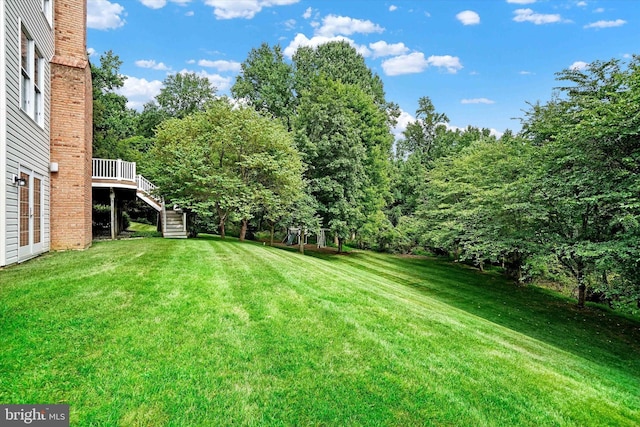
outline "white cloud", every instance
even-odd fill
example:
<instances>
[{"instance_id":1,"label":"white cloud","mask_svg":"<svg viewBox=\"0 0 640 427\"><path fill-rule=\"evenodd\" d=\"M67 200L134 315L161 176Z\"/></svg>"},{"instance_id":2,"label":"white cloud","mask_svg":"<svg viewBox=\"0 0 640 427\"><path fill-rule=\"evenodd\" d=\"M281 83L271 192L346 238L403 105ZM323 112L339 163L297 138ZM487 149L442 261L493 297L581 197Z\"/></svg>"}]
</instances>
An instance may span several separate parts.
<instances>
[{"instance_id":1,"label":"white cloud","mask_svg":"<svg viewBox=\"0 0 640 427\"><path fill-rule=\"evenodd\" d=\"M194 11L189 11L185 13L185 17L186 16L190 17L195 15Z\"/></svg>"},{"instance_id":2,"label":"white cloud","mask_svg":"<svg viewBox=\"0 0 640 427\"><path fill-rule=\"evenodd\" d=\"M594 11L592 12L597 13L602 13L606 10L605 9L601 7L602 8L598 8L594 9Z\"/></svg>"},{"instance_id":3,"label":"white cloud","mask_svg":"<svg viewBox=\"0 0 640 427\"><path fill-rule=\"evenodd\" d=\"M428 61L425 58L424 54L420 52L415 52L407 55L402 55L383 61L382 66L385 74L389 76L393 76L407 74L413 74L423 72L429 65Z\"/></svg>"},{"instance_id":4,"label":"white cloud","mask_svg":"<svg viewBox=\"0 0 640 427\"><path fill-rule=\"evenodd\" d=\"M583 61L576 61L570 66L569 67L570 70L572 70L576 71L586 69L589 64Z\"/></svg>"},{"instance_id":5,"label":"white cloud","mask_svg":"<svg viewBox=\"0 0 640 427\"><path fill-rule=\"evenodd\" d=\"M198 65L204 67L210 68L214 68L221 72L229 71L234 72L239 72L241 69L241 63L234 61L218 60L216 61L204 60L205 59L198 61Z\"/></svg>"},{"instance_id":6,"label":"white cloud","mask_svg":"<svg viewBox=\"0 0 640 427\"><path fill-rule=\"evenodd\" d=\"M125 20L123 18L125 8L117 3L112 3L107 0L87 0L87 27L92 29L103 30L115 29L121 27L125 24Z\"/></svg>"},{"instance_id":7,"label":"white cloud","mask_svg":"<svg viewBox=\"0 0 640 427\"><path fill-rule=\"evenodd\" d=\"M284 26L289 30L293 30L296 26L297 23L295 19L290 19L284 22Z\"/></svg>"},{"instance_id":8,"label":"white cloud","mask_svg":"<svg viewBox=\"0 0 640 427\"><path fill-rule=\"evenodd\" d=\"M162 8L166 5L167 1L168 0L140 0L141 3L146 6L153 9L158 9Z\"/></svg>"},{"instance_id":9,"label":"white cloud","mask_svg":"<svg viewBox=\"0 0 640 427\"><path fill-rule=\"evenodd\" d=\"M389 8L389 11L392 12L398 9L399 8L395 5L391 5Z\"/></svg>"},{"instance_id":10,"label":"white cloud","mask_svg":"<svg viewBox=\"0 0 640 427\"><path fill-rule=\"evenodd\" d=\"M358 45L352 40L343 36L329 37L319 36L315 36L310 39L305 36L304 34L298 33L288 46L283 51L284 55L290 58L293 56L299 47L309 47L316 48L320 45L335 41L344 41L356 49L357 52L366 57L371 56L371 51L366 46Z\"/></svg>"},{"instance_id":11,"label":"white cloud","mask_svg":"<svg viewBox=\"0 0 640 427\"><path fill-rule=\"evenodd\" d=\"M599 20L601 21L594 22L584 26L585 29L594 28L608 28L617 27L627 24L626 20L618 19L614 21Z\"/></svg>"},{"instance_id":12,"label":"white cloud","mask_svg":"<svg viewBox=\"0 0 640 427\"><path fill-rule=\"evenodd\" d=\"M350 35L356 33L368 34L371 33L382 33L385 29L368 20L361 20L343 16L329 15L323 19L322 26L316 30L316 36L333 37L339 35Z\"/></svg>"},{"instance_id":13,"label":"white cloud","mask_svg":"<svg viewBox=\"0 0 640 427\"><path fill-rule=\"evenodd\" d=\"M97 51L93 48L88 48L87 51L89 57L91 57L95 56L96 52Z\"/></svg>"},{"instance_id":14,"label":"white cloud","mask_svg":"<svg viewBox=\"0 0 640 427\"><path fill-rule=\"evenodd\" d=\"M407 74L413 74L422 72L430 66L446 68L447 72L454 74L463 67L458 57L454 57L449 55L439 56L433 55L426 59L423 53L419 52L415 52L410 54L402 55L383 61L382 66L386 75L391 76Z\"/></svg>"},{"instance_id":15,"label":"white cloud","mask_svg":"<svg viewBox=\"0 0 640 427\"><path fill-rule=\"evenodd\" d=\"M162 8L166 5L168 1L181 5L185 5L191 1L192 0L140 0L141 3L146 6L152 9L158 9Z\"/></svg>"},{"instance_id":16,"label":"white cloud","mask_svg":"<svg viewBox=\"0 0 640 427\"><path fill-rule=\"evenodd\" d=\"M389 44L384 41L379 41L374 43L370 43L369 46L373 52L373 58L388 56L395 56L404 54L408 52L409 48L402 43Z\"/></svg>"},{"instance_id":17,"label":"white cloud","mask_svg":"<svg viewBox=\"0 0 640 427\"><path fill-rule=\"evenodd\" d=\"M490 105L491 104L495 104L495 101L485 98L474 98L470 99L463 99L461 100L461 104L486 104Z\"/></svg>"},{"instance_id":18,"label":"white cloud","mask_svg":"<svg viewBox=\"0 0 640 427\"><path fill-rule=\"evenodd\" d=\"M214 0L205 0L205 4L214 8L214 14L217 19L231 19L238 18L251 19L264 8L269 7L291 5L299 2L301 0Z\"/></svg>"},{"instance_id":19,"label":"white cloud","mask_svg":"<svg viewBox=\"0 0 640 427\"><path fill-rule=\"evenodd\" d=\"M194 64L197 62L193 59L188 60L186 61L188 65L189 64Z\"/></svg>"},{"instance_id":20,"label":"white cloud","mask_svg":"<svg viewBox=\"0 0 640 427\"><path fill-rule=\"evenodd\" d=\"M158 63L157 64L155 60L137 60L139 61L135 61L135 65L142 68L146 68L155 70L166 71L170 70L170 68L163 63L162 62Z\"/></svg>"},{"instance_id":21,"label":"white cloud","mask_svg":"<svg viewBox=\"0 0 640 427\"><path fill-rule=\"evenodd\" d=\"M576 5L579 7L585 7L587 6L587 2L585 1L579 1Z\"/></svg>"},{"instance_id":22,"label":"white cloud","mask_svg":"<svg viewBox=\"0 0 640 427\"><path fill-rule=\"evenodd\" d=\"M530 71L526 71L524 70L519 72L520 75L531 75L536 74Z\"/></svg>"},{"instance_id":23,"label":"white cloud","mask_svg":"<svg viewBox=\"0 0 640 427\"><path fill-rule=\"evenodd\" d=\"M480 23L480 16L475 12L470 10L466 10L457 14L456 17L463 25L476 25Z\"/></svg>"},{"instance_id":24,"label":"white cloud","mask_svg":"<svg viewBox=\"0 0 640 427\"><path fill-rule=\"evenodd\" d=\"M305 11L303 15L302 15L304 19L310 19L313 13L313 9L310 7L308 7Z\"/></svg>"},{"instance_id":25,"label":"white cloud","mask_svg":"<svg viewBox=\"0 0 640 427\"><path fill-rule=\"evenodd\" d=\"M447 69L447 72L454 74L459 70L463 68L459 58L448 55L440 56L432 56L427 59L428 65L438 67L443 67Z\"/></svg>"},{"instance_id":26,"label":"white cloud","mask_svg":"<svg viewBox=\"0 0 640 427\"><path fill-rule=\"evenodd\" d=\"M154 99L159 93L164 84L159 80L149 81L143 78L139 78L128 76L127 77L122 88L117 91L120 94L126 96L128 100L127 105L128 108L132 108L137 110L141 110L144 104Z\"/></svg>"},{"instance_id":27,"label":"white cloud","mask_svg":"<svg viewBox=\"0 0 640 427\"><path fill-rule=\"evenodd\" d=\"M507 0L507 3L514 4L524 5L525 4L531 4L536 2L536 0Z\"/></svg>"},{"instance_id":28,"label":"white cloud","mask_svg":"<svg viewBox=\"0 0 640 427\"><path fill-rule=\"evenodd\" d=\"M563 20L559 14L542 14L534 12L532 9L518 9L514 11L515 17L512 19L516 22L530 22L536 25L548 24L553 23L563 22Z\"/></svg>"}]
</instances>

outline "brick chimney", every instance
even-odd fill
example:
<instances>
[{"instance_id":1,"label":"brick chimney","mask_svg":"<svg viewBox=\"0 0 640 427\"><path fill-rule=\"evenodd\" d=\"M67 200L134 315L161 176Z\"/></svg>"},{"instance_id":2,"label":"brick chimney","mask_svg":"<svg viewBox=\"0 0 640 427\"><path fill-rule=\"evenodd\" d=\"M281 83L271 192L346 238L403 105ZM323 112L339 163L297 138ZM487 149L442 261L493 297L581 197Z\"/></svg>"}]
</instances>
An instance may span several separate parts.
<instances>
[{"instance_id":1,"label":"brick chimney","mask_svg":"<svg viewBox=\"0 0 640 427\"><path fill-rule=\"evenodd\" d=\"M86 0L55 0L54 8L55 54L51 61L50 161L58 164L58 172L51 172L50 218L51 250L85 249L91 245L92 237L92 190L91 186L92 168L92 91L91 72L86 50L86 19L87 7Z\"/></svg>"}]
</instances>

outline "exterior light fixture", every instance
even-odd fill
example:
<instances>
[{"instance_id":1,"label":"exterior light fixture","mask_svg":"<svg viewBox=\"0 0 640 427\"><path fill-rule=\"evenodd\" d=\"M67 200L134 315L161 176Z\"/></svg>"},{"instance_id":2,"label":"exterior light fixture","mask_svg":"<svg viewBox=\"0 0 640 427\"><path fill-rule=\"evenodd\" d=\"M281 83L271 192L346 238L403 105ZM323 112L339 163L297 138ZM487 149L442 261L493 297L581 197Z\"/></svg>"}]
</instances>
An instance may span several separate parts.
<instances>
[{"instance_id":1,"label":"exterior light fixture","mask_svg":"<svg viewBox=\"0 0 640 427\"><path fill-rule=\"evenodd\" d=\"M26 179L22 178L20 178L16 175L13 175L13 184L16 186L22 187L27 185L27 183Z\"/></svg>"}]
</instances>

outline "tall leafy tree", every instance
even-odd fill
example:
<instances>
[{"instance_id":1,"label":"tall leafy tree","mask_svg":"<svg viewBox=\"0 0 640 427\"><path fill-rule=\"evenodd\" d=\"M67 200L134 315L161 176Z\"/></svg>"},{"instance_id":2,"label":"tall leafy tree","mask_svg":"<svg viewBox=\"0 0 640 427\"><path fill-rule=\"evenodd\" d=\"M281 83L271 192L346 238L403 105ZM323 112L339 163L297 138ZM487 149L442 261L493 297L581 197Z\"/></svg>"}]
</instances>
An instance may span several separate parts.
<instances>
[{"instance_id":1,"label":"tall leafy tree","mask_svg":"<svg viewBox=\"0 0 640 427\"><path fill-rule=\"evenodd\" d=\"M248 108L234 108L227 100L223 99L209 104L207 111L194 113L182 119L170 119L162 123L158 129L156 142L151 154L155 162L154 179L165 199L178 204L204 218L218 218L220 234L224 237L226 222L233 217L242 223L242 239L246 230L248 220L259 210L282 203L289 204L300 194L302 186L302 163L291 136L281 124Z\"/></svg>"},{"instance_id":2,"label":"tall leafy tree","mask_svg":"<svg viewBox=\"0 0 640 427\"><path fill-rule=\"evenodd\" d=\"M167 77L163 83L163 87L160 92L155 98L161 110L170 117L182 118L197 111L203 111L208 103L215 99L216 88L211 83L207 77L201 77L194 73L176 73Z\"/></svg>"},{"instance_id":3,"label":"tall leafy tree","mask_svg":"<svg viewBox=\"0 0 640 427\"><path fill-rule=\"evenodd\" d=\"M446 124L449 120L446 114L437 112L430 98L425 96L418 100L419 105L416 111L416 120L408 124L404 133L404 139L400 141L399 147L402 152L409 154L413 154L419 157L422 163L426 163L431 160L430 155L433 148L436 142L436 136L439 128L445 128Z\"/></svg>"},{"instance_id":4,"label":"tall leafy tree","mask_svg":"<svg viewBox=\"0 0 640 427\"><path fill-rule=\"evenodd\" d=\"M489 139L478 139L468 147L453 155L442 157L435 161L433 167L427 174L428 185L418 213L423 220L424 234L431 247L440 248L455 254L458 259L471 261L481 268L485 262L504 263L512 277L521 278L522 268L529 255L536 251L534 246L537 242L537 208L529 199L531 179L529 166L531 157L531 146L521 142L506 142Z\"/></svg>"},{"instance_id":5,"label":"tall leafy tree","mask_svg":"<svg viewBox=\"0 0 640 427\"><path fill-rule=\"evenodd\" d=\"M545 105L536 105L529 111L524 124L524 133L542 147L538 184L534 193L540 206L546 209L547 221L541 224L540 232L544 234L548 248L575 278L578 286L578 305L584 305L590 275L607 280L607 272L612 270L622 274L621 281L626 282L638 275L638 245L630 243L639 239L638 228L640 205L638 197L640 162L640 147L638 143L640 124L640 108L637 101L640 93L639 59L636 55L626 67L618 60L596 61L583 70L563 70L557 77L568 84L559 89L563 97L557 97ZM634 296L640 297L637 287Z\"/></svg>"},{"instance_id":6,"label":"tall leafy tree","mask_svg":"<svg viewBox=\"0 0 640 427\"><path fill-rule=\"evenodd\" d=\"M241 65L242 70L231 89L233 96L242 99L247 99L258 111L267 112L283 121L288 130L292 130L292 122L296 106L296 101L293 90L293 71L291 65L285 62L281 47L277 45L272 47L264 43L258 48L252 49L247 58Z\"/></svg>"},{"instance_id":7,"label":"tall leafy tree","mask_svg":"<svg viewBox=\"0 0 640 427\"><path fill-rule=\"evenodd\" d=\"M123 87L126 77L119 72L122 62L117 55L110 50L100 56L99 64L91 64L91 70L93 90L93 157L114 158L119 158L118 144L120 140L133 136L134 132L134 112L126 107L127 98L116 91Z\"/></svg>"},{"instance_id":8,"label":"tall leafy tree","mask_svg":"<svg viewBox=\"0 0 640 427\"><path fill-rule=\"evenodd\" d=\"M350 100L361 95L361 91L356 87L323 78L317 78L312 86L301 99L296 126L296 142L309 166L307 170L311 193L319 203L319 212L324 222L338 238L340 252L344 242L365 220L364 204L367 179L364 162L366 157L366 150L358 124L361 120L350 104Z\"/></svg>"},{"instance_id":9,"label":"tall leafy tree","mask_svg":"<svg viewBox=\"0 0 640 427\"><path fill-rule=\"evenodd\" d=\"M148 138L154 138L156 129L161 122L169 118L171 116L154 101L149 101L143 106L143 110L136 116L136 134Z\"/></svg>"},{"instance_id":10,"label":"tall leafy tree","mask_svg":"<svg viewBox=\"0 0 640 427\"><path fill-rule=\"evenodd\" d=\"M351 177L361 176L346 186L354 190L349 204L334 204L332 211L341 211L341 215L330 214L325 205L332 199L325 195L319 200L325 221L332 221L334 230L338 236L339 245L350 235L360 233L360 243L367 246L377 238L372 231L377 227L385 227L388 222L384 216L383 209L390 196L391 147L393 140L389 127L397 115L397 106L386 102L382 82L367 66L362 56L346 42L330 42L314 48L300 47L293 57L294 88L299 104L296 129L299 142L305 139L299 136L303 133L306 140L315 143L323 138L335 141L339 136L345 140L345 153L336 155L353 156L357 151L360 158L357 162L359 171ZM313 151L306 151L310 174L315 174L312 187L321 176L330 182L336 178L331 169L322 164L323 159ZM313 115L330 114L331 102L335 102L336 110L342 113L339 117L347 118L339 125L325 121L322 126L312 120L324 120ZM303 153L308 148L307 144L300 142ZM315 111L311 114L313 103L318 103ZM361 227L368 223L367 232ZM328 92L324 98L322 91ZM339 151L336 145L332 150Z\"/></svg>"},{"instance_id":11,"label":"tall leafy tree","mask_svg":"<svg viewBox=\"0 0 640 427\"><path fill-rule=\"evenodd\" d=\"M382 81L378 75L374 74L364 61L364 57L360 54L346 41L336 41L323 44L315 48L309 47L300 47L293 56L293 62L295 78L295 90L298 96L302 96L305 91L310 89L314 82L315 77L322 76L327 79L358 87L365 93L373 98L374 102L383 109L387 109L387 104Z\"/></svg>"}]
</instances>

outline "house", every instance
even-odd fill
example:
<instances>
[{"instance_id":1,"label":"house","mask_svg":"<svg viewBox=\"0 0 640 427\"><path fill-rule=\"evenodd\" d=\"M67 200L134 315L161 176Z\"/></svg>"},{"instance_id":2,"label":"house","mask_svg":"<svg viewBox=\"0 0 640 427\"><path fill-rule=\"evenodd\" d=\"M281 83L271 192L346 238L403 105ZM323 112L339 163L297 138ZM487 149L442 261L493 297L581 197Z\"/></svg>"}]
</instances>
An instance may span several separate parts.
<instances>
[{"instance_id":1,"label":"house","mask_svg":"<svg viewBox=\"0 0 640 427\"><path fill-rule=\"evenodd\" d=\"M0 20L2 24L0 35L0 178L0 267L23 261L50 250L85 249L91 244L92 236L91 208L92 204L92 95L91 76L86 47L86 0L0 0Z\"/></svg>"}]
</instances>

